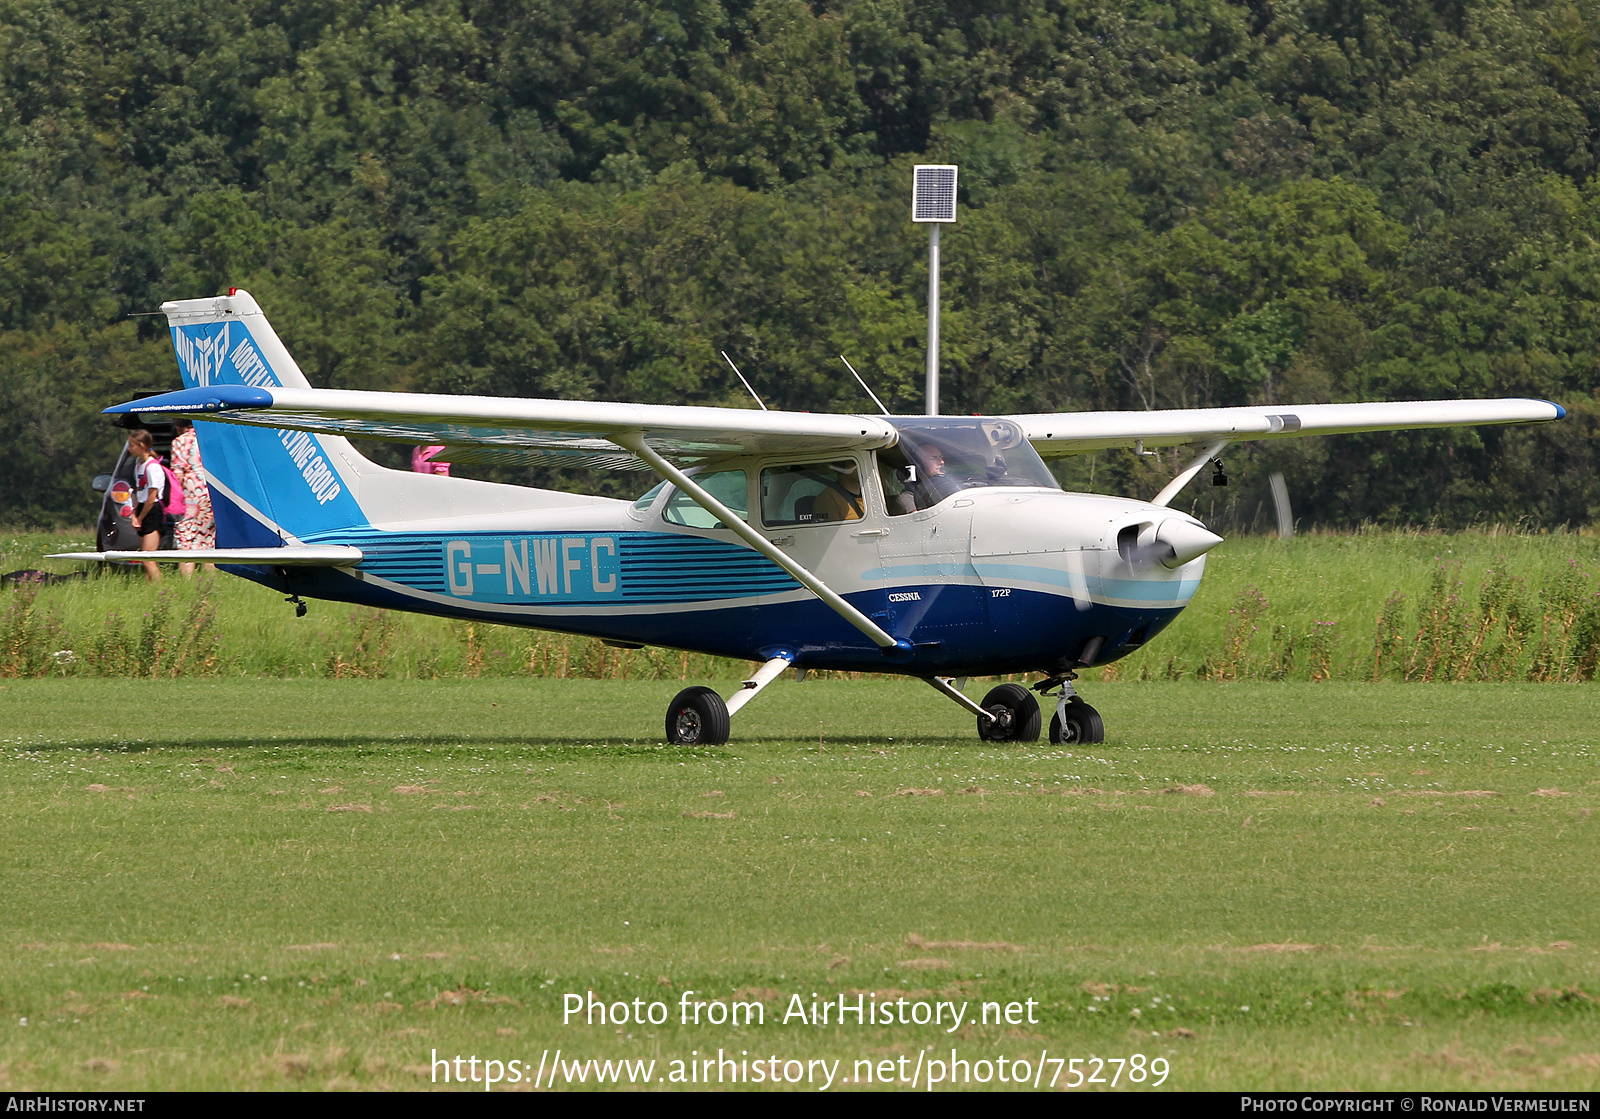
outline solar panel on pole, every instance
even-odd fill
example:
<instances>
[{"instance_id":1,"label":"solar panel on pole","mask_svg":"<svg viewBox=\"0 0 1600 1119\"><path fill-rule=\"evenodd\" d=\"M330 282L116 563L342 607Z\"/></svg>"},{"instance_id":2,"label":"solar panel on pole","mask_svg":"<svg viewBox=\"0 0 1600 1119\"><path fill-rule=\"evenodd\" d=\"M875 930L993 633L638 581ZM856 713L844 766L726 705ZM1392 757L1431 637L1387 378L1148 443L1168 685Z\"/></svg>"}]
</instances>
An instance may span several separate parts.
<instances>
[{"instance_id":1,"label":"solar panel on pole","mask_svg":"<svg viewBox=\"0 0 1600 1119\"><path fill-rule=\"evenodd\" d=\"M912 221L918 223L952 223L956 221L956 194L958 167L954 165L915 165L914 170L913 211Z\"/></svg>"},{"instance_id":2,"label":"solar panel on pole","mask_svg":"<svg viewBox=\"0 0 1600 1119\"><path fill-rule=\"evenodd\" d=\"M926 409L928 415L939 415L939 281L940 231L942 224L956 222L956 197L958 168L954 165L915 165L914 170L912 222L930 225L929 254L928 340L926 375Z\"/></svg>"}]
</instances>

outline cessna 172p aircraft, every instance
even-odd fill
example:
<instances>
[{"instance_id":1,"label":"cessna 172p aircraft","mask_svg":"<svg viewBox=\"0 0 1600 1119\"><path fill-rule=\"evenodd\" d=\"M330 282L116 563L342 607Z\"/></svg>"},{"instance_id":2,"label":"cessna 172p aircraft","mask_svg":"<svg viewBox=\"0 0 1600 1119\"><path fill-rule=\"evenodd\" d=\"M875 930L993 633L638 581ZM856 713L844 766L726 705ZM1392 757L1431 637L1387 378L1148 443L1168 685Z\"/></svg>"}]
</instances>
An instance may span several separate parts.
<instances>
[{"instance_id":1,"label":"cessna 172p aircraft","mask_svg":"<svg viewBox=\"0 0 1600 1119\"><path fill-rule=\"evenodd\" d=\"M1037 693L1057 692L1051 742L1101 742L1101 718L1073 689L1076 670L1117 660L1155 638L1193 598L1217 535L1169 502L1233 441L1408 428L1542 422L1565 416L1560 405L1530 398L967 417L814 414L739 409L312 389L250 294L234 289L228 296L164 303L185 389L108 408L107 412L194 418L217 519L216 550L72 553L62 559L205 561L288 594L581 634L626 647L657 645L762 662L729 701L705 686L684 689L667 709L666 738L677 744L726 742L730 718L789 666L905 674L921 678L974 714L983 740L1032 741L1040 735L1040 706L1028 688L1004 683L975 703L955 683L965 676L1038 672ZM359 454L346 435L596 466L650 468L663 480L633 502L382 468ZM1108 448L1190 446L1194 460L1151 500L1063 492L1042 459Z\"/></svg>"}]
</instances>

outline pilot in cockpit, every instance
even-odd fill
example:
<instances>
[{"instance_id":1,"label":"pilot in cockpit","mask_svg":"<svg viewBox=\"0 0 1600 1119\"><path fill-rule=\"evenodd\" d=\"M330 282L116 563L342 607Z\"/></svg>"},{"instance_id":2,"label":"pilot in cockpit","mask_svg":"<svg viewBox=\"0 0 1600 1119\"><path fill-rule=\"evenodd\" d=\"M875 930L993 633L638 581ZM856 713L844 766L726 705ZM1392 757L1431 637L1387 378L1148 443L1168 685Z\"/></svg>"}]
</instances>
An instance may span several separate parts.
<instances>
[{"instance_id":1,"label":"pilot in cockpit","mask_svg":"<svg viewBox=\"0 0 1600 1119\"><path fill-rule=\"evenodd\" d=\"M947 472L947 466L943 450L931 441L915 445L913 452L917 465L912 491L917 509L931 508L952 494L964 488L963 484Z\"/></svg>"}]
</instances>

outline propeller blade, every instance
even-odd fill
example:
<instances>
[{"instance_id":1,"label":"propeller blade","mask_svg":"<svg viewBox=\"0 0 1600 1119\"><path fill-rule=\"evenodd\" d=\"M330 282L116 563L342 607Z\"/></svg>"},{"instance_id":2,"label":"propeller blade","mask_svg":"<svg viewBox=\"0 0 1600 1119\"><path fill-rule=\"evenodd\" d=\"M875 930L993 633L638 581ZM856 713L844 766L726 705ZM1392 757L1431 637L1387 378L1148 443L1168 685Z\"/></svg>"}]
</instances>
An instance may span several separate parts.
<instances>
[{"instance_id":1,"label":"propeller blade","mask_svg":"<svg viewBox=\"0 0 1600 1119\"><path fill-rule=\"evenodd\" d=\"M1084 565L1082 550L1071 550L1066 552L1069 590L1075 606L1079 612L1085 612L1091 609L1093 604L1089 595L1086 571Z\"/></svg>"}]
</instances>

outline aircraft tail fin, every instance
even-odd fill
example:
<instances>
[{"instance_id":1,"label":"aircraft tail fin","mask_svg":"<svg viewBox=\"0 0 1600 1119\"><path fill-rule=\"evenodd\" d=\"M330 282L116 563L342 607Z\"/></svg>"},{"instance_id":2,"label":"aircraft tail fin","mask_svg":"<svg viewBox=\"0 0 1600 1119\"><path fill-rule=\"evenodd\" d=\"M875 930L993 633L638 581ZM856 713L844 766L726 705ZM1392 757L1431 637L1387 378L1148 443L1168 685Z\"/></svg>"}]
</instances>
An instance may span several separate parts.
<instances>
[{"instance_id":1,"label":"aircraft tail fin","mask_svg":"<svg viewBox=\"0 0 1600 1119\"><path fill-rule=\"evenodd\" d=\"M219 548L280 547L320 532L361 527L371 523L358 498L361 476L384 470L361 455L342 437L196 421L203 466L211 482ZM235 288L226 296L163 303L185 388L236 385L262 388L311 386L251 295Z\"/></svg>"},{"instance_id":2,"label":"aircraft tail fin","mask_svg":"<svg viewBox=\"0 0 1600 1119\"><path fill-rule=\"evenodd\" d=\"M335 544L326 534L373 528L393 530L408 525L489 518L602 503L609 500L491 482L390 469L368 460L342 435L210 422L197 414L194 421L217 522L217 547L222 550L297 547L304 543ZM312 387L254 299L244 290L233 289L227 296L163 303L185 389L240 386L246 391ZM139 412L138 401L108 411Z\"/></svg>"}]
</instances>

